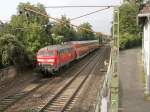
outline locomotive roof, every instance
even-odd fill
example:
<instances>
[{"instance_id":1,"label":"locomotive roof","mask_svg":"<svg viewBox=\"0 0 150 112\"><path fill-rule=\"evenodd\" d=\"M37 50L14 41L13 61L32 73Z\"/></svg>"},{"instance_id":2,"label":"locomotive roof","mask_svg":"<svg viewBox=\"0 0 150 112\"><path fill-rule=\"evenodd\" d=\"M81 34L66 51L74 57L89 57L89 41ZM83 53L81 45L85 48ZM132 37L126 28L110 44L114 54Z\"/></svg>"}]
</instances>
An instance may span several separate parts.
<instances>
[{"instance_id":1,"label":"locomotive roof","mask_svg":"<svg viewBox=\"0 0 150 112\"><path fill-rule=\"evenodd\" d=\"M86 41L71 41L67 43L79 44L89 43L98 42L98 40L90 40Z\"/></svg>"},{"instance_id":2,"label":"locomotive roof","mask_svg":"<svg viewBox=\"0 0 150 112\"><path fill-rule=\"evenodd\" d=\"M70 48L70 45L64 44L62 45L59 44L55 45L50 45L40 49L41 50L47 50L45 49L51 50L58 49L59 50L67 48Z\"/></svg>"},{"instance_id":3,"label":"locomotive roof","mask_svg":"<svg viewBox=\"0 0 150 112\"><path fill-rule=\"evenodd\" d=\"M74 41L66 42L66 43L61 45L61 44L54 45L50 45L40 49L39 51L44 50L48 50L46 49L51 50L58 49L59 50L67 48L70 48L72 46L69 44L84 44L89 43L98 42L98 40L90 40L86 41Z\"/></svg>"}]
</instances>

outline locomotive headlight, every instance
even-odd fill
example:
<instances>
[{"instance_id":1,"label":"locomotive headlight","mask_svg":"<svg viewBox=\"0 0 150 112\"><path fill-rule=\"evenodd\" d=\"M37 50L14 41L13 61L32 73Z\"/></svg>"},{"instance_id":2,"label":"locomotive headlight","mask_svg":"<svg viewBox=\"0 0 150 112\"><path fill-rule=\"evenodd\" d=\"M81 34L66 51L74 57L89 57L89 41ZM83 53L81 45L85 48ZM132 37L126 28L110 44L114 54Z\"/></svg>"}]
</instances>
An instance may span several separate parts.
<instances>
[{"instance_id":1,"label":"locomotive headlight","mask_svg":"<svg viewBox=\"0 0 150 112\"><path fill-rule=\"evenodd\" d=\"M44 60L42 59L37 59L37 61L42 62Z\"/></svg>"},{"instance_id":2,"label":"locomotive headlight","mask_svg":"<svg viewBox=\"0 0 150 112\"><path fill-rule=\"evenodd\" d=\"M52 59L48 59L47 62L54 62L56 60Z\"/></svg>"}]
</instances>

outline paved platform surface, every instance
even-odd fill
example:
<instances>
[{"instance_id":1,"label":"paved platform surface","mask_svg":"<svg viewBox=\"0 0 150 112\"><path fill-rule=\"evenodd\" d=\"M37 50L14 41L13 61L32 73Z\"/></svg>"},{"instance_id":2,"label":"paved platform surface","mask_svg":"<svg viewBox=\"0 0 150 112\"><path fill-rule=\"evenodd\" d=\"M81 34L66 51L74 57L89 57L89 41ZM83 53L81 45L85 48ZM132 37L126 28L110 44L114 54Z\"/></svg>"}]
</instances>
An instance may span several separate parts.
<instances>
[{"instance_id":1,"label":"paved platform surface","mask_svg":"<svg viewBox=\"0 0 150 112\"><path fill-rule=\"evenodd\" d=\"M138 55L141 51L141 48L133 48L135 49L131 49L123 51L120 52L119 73L120 71L120 104L119 106L121 110L118 112L150 112L150 101L145 101L144 98L144 91L140 77L140 72L138 62Z\"/></svg>"}]
</instances>

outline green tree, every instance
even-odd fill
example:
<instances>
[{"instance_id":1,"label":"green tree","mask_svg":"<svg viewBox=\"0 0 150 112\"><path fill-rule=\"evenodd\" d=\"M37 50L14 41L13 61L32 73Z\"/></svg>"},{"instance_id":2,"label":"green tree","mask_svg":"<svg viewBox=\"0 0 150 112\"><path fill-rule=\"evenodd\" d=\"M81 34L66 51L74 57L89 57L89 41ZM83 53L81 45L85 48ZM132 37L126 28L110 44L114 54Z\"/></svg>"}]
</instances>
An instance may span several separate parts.
<instances>
[{"instance_id":1,"label":"green tree","mask_svg":"<svg viewBox=\"0 0 150 112\"><path fill-rule=\"evenodd\" d=\"M120 29L120 48L132 47L133 46L137 45L138 42L138 45L140 40L141 42L141 37L139 35L140 29L137 24L136 19L139 9L139 6L136 4L132 2L127 2L123 4L120 8L120 13L119 17L120 19L119 23L120 27L119 25Z\"/></svg>"},{"instance_id":2,"label":"green tree","mask_svg":"<svg viewBox=\"0 0 150 112\"><path fill-rule=\"evenodd\" d=\"M65 38L62 40L66 41L69 41L74 39L75 37L75 32L74 28L70 25L70 20L65 17L67 16L62 16L60 20L60 22L54 23L53 27L52 28L52 33L56 35L56 39L58 35L59 36L63 36Z\"/></svg>"},{"instance_id":3,"label":"green tree","mask_svg":"<svg viewBox=\"0 0 150 112\"><path fill-rule=\"evenodd\" d=\"M28 66L29 65L29 61L26 53L25 48L20 41L18 41L16 37L14 35L8 34L6 34L1 37L0 38L0 55L1 61L0 61L2 66L5 67L6 67L10 65L14 65L17 67L15 68L22 69Z\"/></svg>"},{"instance_id":4,"label":"green tree","mask_svg":"<svg viewBox=\"0 0 150 112\"><path fill-rule=\"evenodd\" d=\"M0 36L4 35L2 34L10 33L11 31L11 29L10 31L11 27L9 23L6 23L0 22Z\"/></svg>"},{"instance_id":5,"label":"green tree","mask_svg":"<svg viewBox=\"0 0 150 112\"><path fill-rule=\"evenodd\" d=\"M4 22L0 21L0 37L2 35L3 27L3 23Z\"/></svg>"},{"instance_id":6,"label":"green tree","mask_svg":"<svg viewBox=\"0 0 150 112\"><path fill-rule=\"evenodd\" d=\"M95 36L96 37L94 38L99 40L99 44L102 44L102 38L103 34L100 32L96 32Z\"/></svg>"},{"instance_id":7,"label":"green tree","mask_svg":"<svg viewBox=\"0 0 150 112\"><path fill-rule=\"evenodd\" d=\"M51 44L51 33L49 28L51 28L49 22L49 18L32 12L31 11L27 11L26 8L29 8L36 11L41 13L47 15L46 11L43 5L42 4L32 5L29 3L20 3L18 6L17 10L17 14L12 16L10 23L11 28L15 30L13 30L11 31L13 35L16 35L17 39L22 42L23 45L25 45L26 50L28 53L30 58L33 59L34 59L35 53L38 49L47 45Z\"/></svg>"},{"instance_id":8,"label":"green tree","mask_svg":"<svg viewBox=\"0 0 150 112\"><path fill-rule=\"evenodd\" d=\"M95 39L94 32L93 34L92 30L93 32L92 27L90 24L91 23L86 22L87 23L84 23L80 25L79 26L77 30L78 35L79 37L78 36L79 40L90 40ZM87 30L86 31L86 29L87 29Z\"/></svg>"}]
</instances>

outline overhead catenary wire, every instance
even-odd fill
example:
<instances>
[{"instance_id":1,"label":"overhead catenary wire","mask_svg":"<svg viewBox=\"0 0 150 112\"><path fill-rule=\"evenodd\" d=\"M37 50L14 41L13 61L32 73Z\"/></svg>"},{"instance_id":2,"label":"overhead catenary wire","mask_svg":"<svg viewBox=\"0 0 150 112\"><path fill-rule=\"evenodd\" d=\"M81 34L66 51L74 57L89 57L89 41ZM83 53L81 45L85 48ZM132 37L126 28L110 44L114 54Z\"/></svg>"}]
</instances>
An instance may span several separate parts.
<instances>
[{"instance_id":1,"label":"overhead catenary wire","mask_svg":"<svg viewBox=\"0 0 150 112\"><path fill-rule=\"evenodd\" d=\"M24 8L28 11L29 11L33 12L42 16L49 18L58 22L65 22L61 20L60 19L49 16L46 14L42 14L44 13L39 12L27 7ZM70 21L84 17L98 12L101 11L105 10L111 7L112 6L108 6L103 9L100 9L86 14L82 15L81 16L70 19ZM28 28L30 27L22 27L18 28L20 27L12 29L13 30L18 30L31 29L35 27L41 27L46 25L39 25L41 26L36 26L32 27ZM83 30L89 31L94 33L98 33L92 30L87 29L73 24L69 24L72 26ZM86 7L88 7L87 5Z\"/></svg>"},{"instance_id":2,"label":"overhead catenary wire","mask_svg":"<svg viewBox=\"0 0 150 112\"><path fill-rule=\"evenodd\" d=\"M47 17L61 23L64 23L64 21L60 20L60 19L49 16L40 12L34 10L30 8L25 7L26 10L36 13L42 16ZM95 33L94 31L81 27L77 26L73 24L70 24L70 25L75 27L78 28L88 31Z\"/></svg>"},{"instance_id":3,"label":"overhead catenary wire","mask_svg":"<svg viewBox=\"0 0 150 112\"><path fill-rule=\"evenodd\" d=\"M109 7L105 7L107 8L97 10L83 15L70 19L71 21L74 20L87 16L101 11L111 8Z\"/></svg>"},{"instance_id":4,"label":"overhead catenary wire","mask_svg":"<svg viewBox=\"0 0 150 112\"><path fill-rule=\"evenodd\" d=\"M93 8L106 7L118 7L118 5L110 5L104 6L106 5L102 6L103 5L97 6L99 5L95 6L84 6L80 5L82 6L47 6L44 8Z\"/></svg>"},{"instance_id":5,"label":"overhead catenary wire","mask_svg":"<svg viewBox=\"0 0 150 112\"><path fill-rule=\"evenodd\" d=\"M25 6L25 10L33 12L40 15L51 19L61 23L62 23L66 22L61 20L60 19L49 16L46 14L44 14L38 11L36 11L30 8L26 7ZM71 26L84 30L94 33L98 33L92 30L81 27L73 24L70 24ZM108 8L108 7L107 6L107 8Z\"/></svg>"}]
</instances>

